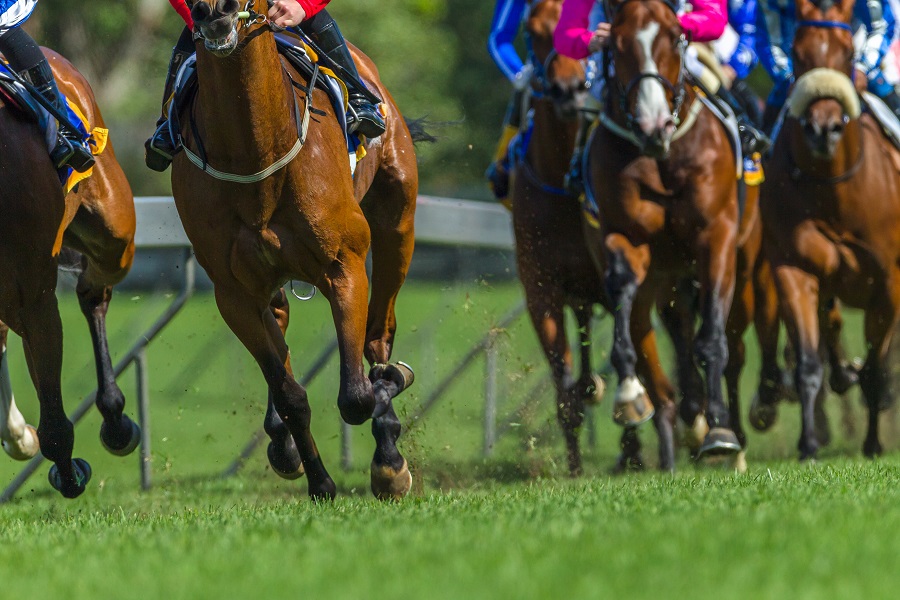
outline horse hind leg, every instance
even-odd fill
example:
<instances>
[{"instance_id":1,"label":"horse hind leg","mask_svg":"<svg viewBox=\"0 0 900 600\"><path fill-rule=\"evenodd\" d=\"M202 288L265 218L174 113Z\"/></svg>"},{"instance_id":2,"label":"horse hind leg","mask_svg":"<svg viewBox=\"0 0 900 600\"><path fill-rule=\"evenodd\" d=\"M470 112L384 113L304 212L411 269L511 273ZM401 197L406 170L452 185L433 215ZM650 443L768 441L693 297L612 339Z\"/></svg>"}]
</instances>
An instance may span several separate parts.
<instances>
[{"instance_id":1,"label":"horse hind leg","mask_svg":"<svg viewBox=\"0 0 900 600\"><path fill-rule=\"evenodd\" d=\"M741 424L740 412L739 387L741 374L745 364L746 352L743 336L749 324L754 308L753 290L749 282L745 282L736 301L733 305L728 319L726 333L729 350L727 362L724 373L729 402L728 406L731 425L742 449L735 455L734 462L735 470L740 473L746 472L747 468L746 458L747 438Z\"/></svg>"},{"instance_id":2,"label":"horse hind leg","mask_svg":"<svg viewBox=\"0 0 900 600\"><path fill-rule=\"evenodd\" d=\"M61 390L62 342L62 328L55 295L52 285L35 299L22 307L21 330L28 366L39 398L41 415L37 431L43 456L54 463L49 472L50 484L66 498L74 498L83 493L92 473L86 460L71 458L74 442L74 428L64 411Z\"/></svg>"},{"instance_id":3,"label":"horse hind leg","mask_svg":"<svg viewBox=\"0 0 900 600\"><path fill-rule=\"evenodd\" d=\"M296 444L287 426L283 421L275 408L272 391L268 395L267 409L264 421L264 429L270 438L270 442L267 448L267 457L271 467L276 474L285 479L292 480L299 478L304 474L302 459ZM283 288L278 291L270 302L269 309L273 316L282 337L286 334L289 322L289 301ZM288 352L285 364L290 373L290 356ZM267 323L272 330L271 322L266 318Z\"/></svg>"},{"instance_id":4,"label":"horse hind leg","mask_svg":"<svg viewBox=\"0 0 900 600\"><path fill-rule=\"evenodd\" d=\"M868 428L863 447L864 455L871 458L881 455L883 449L878 432L880 412L890 407L893 403L889 382L890 373L889 348L894 331L900 319L900 284L887 281L887 291L880 299L877 305L868 309L865 314L865 336L869 351L866 361L860 372L860 384L868 409Z\"/></svg>"},{"instance_id":5,"label":"horse hind leg","mask_svg":"<svg viewBox=\"0 0 900 600\"><path fill-rule=\"evenodd\" d=\"M140 427L124 413L125 401L124 395L117 383L110 356L106 331L106 317L112 294L112 286L93 283L90 265L79 276L76 291L82 313L87 321L91 336L96 368L97 384L96 405L103 418L100 433L100 439L103 446L111 453L118 456L125 456L131 454L139 444L141 438Z\"/></svg>"},{"instance_id":6,"label":"horse hind leg","mask_svg":"<svg viewBox=\"0 0 900 600\"><path fill-rule=\"evenodd\" d=\"M12 390L9 374L6 343L7 339L8 329L4 324L0 322L0 438L3 448L9 456L16 460L27 460L35 456L39 450L39 443L36 429L27 423L16 405Z\"/></svg>"}]
</instances>

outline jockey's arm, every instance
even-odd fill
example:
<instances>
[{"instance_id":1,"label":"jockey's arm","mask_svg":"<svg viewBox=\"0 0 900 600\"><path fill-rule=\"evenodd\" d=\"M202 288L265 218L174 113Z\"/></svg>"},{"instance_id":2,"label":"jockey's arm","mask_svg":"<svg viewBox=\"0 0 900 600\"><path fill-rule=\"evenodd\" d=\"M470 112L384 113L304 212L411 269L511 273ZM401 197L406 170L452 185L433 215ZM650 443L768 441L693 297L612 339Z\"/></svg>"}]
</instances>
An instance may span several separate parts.
<instances>
[{"instance_id":1,"label":"jockey's arm","mask_svg":"<svg viewBox=\"0 0 900 600\"><path fill-rule=\"evenodd\" d=\"M526 7L526 0L498 0L495 9L488 41L488 51L495 63L504 75L515 85L521 80L528 80L523 70L524 65L513 44L520 30Z\"/></svg>"},{"instance_id":2,"label":"jockey's arm","mask_svg":"<svg viewBox=\"0 0 900 600\"><path fill-rule=\"evenodd\" d=\"M692 11L680 15L679 20L685 35L691 42L709 42L717 40L723 33L727 24L727 0L692 0Z\"/></svg>"},{"instance_id":3,"label":"jockey's arm","mask_svg":"<svg viewBox=\"0 0 900 600\"><path fill-rule=\"evenodd\" d=\"M730 0L729 5L728 16L729 22L739 37L737 46L727 64L734 70L736 79L743 79L747 77L757 62L758 58L755 47L757 28L756 18L757 4L756 0Z\"/></svg>"},{"instance_id":4,"label":"jockey's arm","mask_svg":"<svg viewBox=\"0 0 900 600\"><path fill-rule=\"evenodd\" d=\"M193 22L190 13L190 9L187 5L185 0L169 0L170 4L184 21L189 30L193 30Z\"/></svg>"},{"instance_id":5,"label":"jockey's arm","mask_svg":"<svg viewBox=\"0 0 900 600\"><path fill-rule=\"evenodd\" d=\"M854 17L862 23L867 29L867 35L865 43L857 59L856 68L866 74L879 69L881 64L894 36L895 24L895 17L887 0L856 0L854 7Z\"/></svg>"},{"instance_id":6,"label":"jockey's arm","mask_svg":"<svg viewBox=\"0 0 900 600\"><path fill-rule=\"evenodd\" d=\"M771 6L767 0L758 0L757 9L757 53L760 61L776 85L783 84L791 79L793 75L791 59L785 50L793 40L785 40L782 34L782 15L776 7Z\"/></svg>"},{"instance_id":7,"label":"jockey's arm","mask_svg":"<svg viewBox=\"0 0 900 600\"><path fill-rule=\"evenodd\" d=\"M554 46L559 54L578 60L583 59L591 54L590 45L594 33L591 29L590 24L591 11L595 4L595 0L564 0L559 22L554 32Z\"/></svg>"}]
</instances>

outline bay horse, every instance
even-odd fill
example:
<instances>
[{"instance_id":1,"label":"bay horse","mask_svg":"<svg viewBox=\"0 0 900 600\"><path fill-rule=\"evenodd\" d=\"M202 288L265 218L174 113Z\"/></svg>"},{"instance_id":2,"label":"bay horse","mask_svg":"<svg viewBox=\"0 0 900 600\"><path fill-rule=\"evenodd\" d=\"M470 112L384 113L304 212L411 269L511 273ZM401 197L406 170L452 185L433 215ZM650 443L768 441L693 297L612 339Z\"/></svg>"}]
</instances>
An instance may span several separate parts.
<instances>
[{"instance_id":1,"label":"bay horse","mask_svg":"<svg viewBox=\"0 0 900 600\"><path fill-rule=\"evenodd\" d=\"M54 463L49 476L51 484L68 499L81 495L90 476L90 466L82 459L71 459L74 442L73 428L64 411L61 394L62 331L55 294L58 262L64 247L74 250L81 267L76 289L82 311L89 324L97 367L98 389L96 403L103 418L100 434L102 444L113 454L124 455L134 451L140 439L140 428L124 413L124 398L115 381L106 339L105 318L114 285L126 275L133 261L135 220L132 192L109 141L98 156L91 176L66 195L48 156L44 135L37 124L4 105L0 109L0 128L4 149L0 156L0 241L0 347L0 379L7 375L5 356L7 327L23 338L26 360L40 401L40 422L36 431L41 453ZM87 80L66 59L49 49L43 48L62 92L79 106L91 127L104 128L104 121ZM32 427L27 425L12 400L11 390L0 382L0 400L3 404L0 436L7 451L15 458L28 459L38 450Z\"/></svg>"},{"instance_id":2,"label":"bay horse","mask_svg":"<svg viewBox=\"0 0 900 600\"><path fill-rule=\"evenodd\" d=\"M677 410L685 423L696 429L702 417L707 426L697 455L738 453L742 448L734 429L741 424L730 416L722 394L722 377L728 358L726 325L735 289L739 214L738 210L735 157L725 129L684 81L684 41L674 5L664 0L613 0L608 3L612 26L609 48L614 74L608 77L608 110L590 141L587 172L600 214L596 225L585 219L584 233L615 316L614 335L611 360L619 378L613 419L631 433L632 449L637 442L635 427L653 416L660 440L660 468L674 469L674 428L676 413L673 388L664 381L647 381L647 387L637 378L640 365L659 363L650 311L665 292L687 285L698 286L697 307L680 306L691 318L681 320L690 334L690 348L680 349L705 371L704 397L685 397ZM698 311L702 322L699 331L693 336L694 320Z\"/></svg>"},{"instance_id":3,"label":"bay horse","mask_svg":"<svg viewBox=\"0 0 900 600\"><path fill-rule=\"evenodd\" d=\"M592 374L590 337L592 307L602 301L599 278L581 234L581 209L577 198L565 191L563 183L576 139L578 96L585 93L585 70L581 62L556 54L552 37L562 9L562 0L541 0L531 4L525 26L526 35L530 38L530 59L535 68L530 95L531 131L523 134L531 137L522 160L513 165L514 175L510 194L518 273L524 289L528 312L549 365L556 392L557 416L565 438L570 475L580 474L583 468L577 433L584 418L585 404L598 404L604 389L603 380ZM565 307L570 307L577 320L580 344L580 375L573 374L573 358L566 331Z\"/></svg>"},{"instance_id":4,"label":"bay horse","mask_svg":"<svg viewBox=\"0 0 900 600\"><path fill-rule=\"evenodd\" d=\"M801 406L802 425L798 447L800 459L815 459L820 444L814 428L815 403L822 390L823 369L819 342L831 343L834 333L826 324L835 299L865 311L864 333L869 353L859 374L859 382L869 410L868 432L862 449L866 456L876 456L883 450L878 435L878 412L892 403L888 387L888 351L892 333L900 318L900 191L900 153L888 140L873 117L861 109L860 99L852 81L854 52L850 24L854 0L797 0L798 25L793 50L796 81L784 125L774 147L762 193L761 206L765 238L764 247L773 269L782 314L797 360L795 382Z\"/></svg>"},{"instance_id":5,"label":"bay horse","mask_svg":"<svg viewBox=\"0 0 900 600\"><path fill-rule=\"evenodd\" d=\"M199 35L196 64L200 86L192 111L193 126L181 128L186 150L203 141L209 168L201 171L182 151L173 162L172 181L175 203L199 261L214 282L216 301L223 319L258 363L270 392L265 428L271 439L267 455L275 472L290 479L305 471L311 498L334 498L335 486L324 465L310 431L311 415L306 392L294 379L284 335L288 322L288 306L280 287L291 278L314 284L330 302L338 339L341 365L338 404L343 420L358 425L371 418L376 447L371 469L371 489L378 498L400 498L410 490L411 476L406 461L396 447L401 427L390 400L413 381L407 366L389 364L396 329L395 300L406 275L413 250L417 173L413 136L373 65L359 50L351 49L363 78L385 101L387 133L367 143L367 155L351 177L345 136L327 96L321 89L297 90L303 78L278 55L265 0L250 0L243 6L236 0L198 0L188 3ZM263 173L236 183L212 176L213 169L234 174ZM300 133L299 113L309 110L311 101L317 110L306 132ZM372 285L370 301L365 262L370 245L372 252ZM367 378L361 365L364 357L372 366Z\"/></svg>"}]
</instances>

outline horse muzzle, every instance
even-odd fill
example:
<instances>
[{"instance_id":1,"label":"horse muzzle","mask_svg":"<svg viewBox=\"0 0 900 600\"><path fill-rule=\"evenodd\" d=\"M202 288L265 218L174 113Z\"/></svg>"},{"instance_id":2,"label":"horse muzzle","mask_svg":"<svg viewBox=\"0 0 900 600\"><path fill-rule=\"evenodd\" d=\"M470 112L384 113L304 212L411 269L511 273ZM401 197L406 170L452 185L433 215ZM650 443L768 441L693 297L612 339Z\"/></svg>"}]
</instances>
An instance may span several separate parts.
<instances>
[{"instance_id":1,"label":"horse muzzle","mask_svg":"<svg viewBox=\"0 0 900 600\"><path fill-rule=\"evenodd\" d=\"M670 128L657 129L648 135L639 129L636 136L641 143L640 151L643 155L655 159L664 159L668 157L670 151L672 138L674 133L674 125Z\"/></svg>"},{"instance_id":2,"label":"horse muzzle","mask_svg":"<svg viewBox=\"0 0 900 600\"><path fill-rule=\"evenodd\" d=\"M215 8L206 3L199 2L194 5L191 12L192 19L204 40L204 47L213 54L219 57L229 56L237 46L238 40L238 14L239 4L233 0L226 0L223 2L219 2Z\"/></svg>"},{"instance_id":3,"label":"horse muzzle","mask_svg":"<svg viewBox=\"0 0 900 600\"><path fill-rule=\"evenodd\" d=\"M819 159L832 159L843 136L850 119L846 113L816 114L815 110L812 113L803 117L799 121L803 134L804 139L812 155Z\"/></svg>"}]
</instances>

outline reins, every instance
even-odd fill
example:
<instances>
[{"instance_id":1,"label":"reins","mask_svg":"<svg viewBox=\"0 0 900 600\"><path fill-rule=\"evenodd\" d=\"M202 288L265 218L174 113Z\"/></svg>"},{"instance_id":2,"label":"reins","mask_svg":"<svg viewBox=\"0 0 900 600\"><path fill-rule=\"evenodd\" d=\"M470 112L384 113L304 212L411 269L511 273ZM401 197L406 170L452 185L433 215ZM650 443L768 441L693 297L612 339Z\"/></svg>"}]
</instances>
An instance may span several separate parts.
<instances>
[{"instance_id":1,"label":"reins","mask_svg":"<svg viewBox=\"0 0 900 600\"><path fill-rule=\"evenodd\" d=\"M259 182L285 167L299 154L307 138L312 108L312 92L315 88L318 71L317 65L314 66L313 74L307 88L295 85L291 77L291 92L294 102L294 118L297 128L297 140L285 155L265 168L255 173L244 175L217 170L209 164L193 115L190 120L193 137L198 145L198 153L193 152L181 139L185 154L192 164L215 179L236 183L250 184ZM274 31L283 30L272 23L265 14L257 13L250 8L253 0L248 0L243 11L237 13L238 20L242 22L239 28L242 29L257 25L267 24ZM307 91L302 113L294 86ZM204 39L201 32L197 30L194 34L194 39Z\"/></svg>"}]
</instances>

